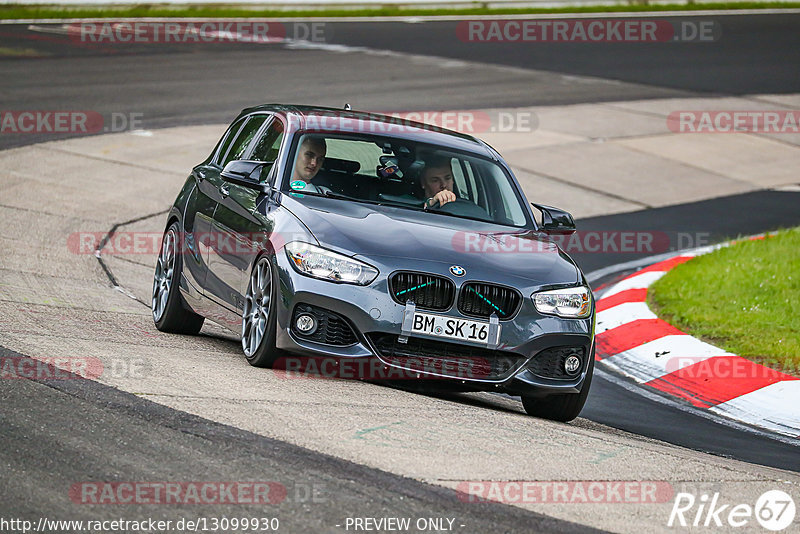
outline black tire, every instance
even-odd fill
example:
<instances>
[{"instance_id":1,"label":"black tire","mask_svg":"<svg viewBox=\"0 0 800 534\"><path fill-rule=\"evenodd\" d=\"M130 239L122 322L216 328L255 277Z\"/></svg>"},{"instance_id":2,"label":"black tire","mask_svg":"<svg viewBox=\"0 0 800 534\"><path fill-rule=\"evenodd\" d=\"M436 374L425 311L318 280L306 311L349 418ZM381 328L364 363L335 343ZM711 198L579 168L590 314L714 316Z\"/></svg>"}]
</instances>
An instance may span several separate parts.
<instances>
[{"instance_id":1,"label":"black tire","mask_svg":"<svg viewBox=\"0 0 800 534\"><path fill-rule=\"evenodd\" d=\"M568 422L573 420L578 417L584 406L588 395L593 375L594 361L594 354L592 353L589 365L589 371L586 378L580 393L574 394L560 394L544 397L522 396L522 404L527 414L531 416L562 422Z\"/></svg>"},{"instance_id":2,"label":"black tire","mask_svg":"<svg viewBox=\"0 0 800 534\"><path fill-rule=\"evenodd\" d=\"M249 364L255 367L272 367L280 355L275 345L277 325L277 277L273 273L274 269L268 256L262 256L255 263L252 270L245 299L242 321L242 345L245 356ZM263 332L259 340L251 337L254 328L258 328L254 318L256 313L260 314L258 322L263 319ZM264 312L265 297L269 308ZM269 290L263 285L269 281Z\"/></svg>"},{"instance_id":3,"label":"black tire","mask_svg":"<svg viewBox=\"0 0 800 534\"><path fill-rule=\"evenodd\" d=\"M179 225L176 221L167 230L164 235L155 270L153 292L151 302L151 311L156 328L162 332L195 335L201 330L205 318L185 308L179 289L179 283L183 267L182 257L184 248ZM172 259L167 254L167 247L172 247Z\"/></svg>"}]
</instances>

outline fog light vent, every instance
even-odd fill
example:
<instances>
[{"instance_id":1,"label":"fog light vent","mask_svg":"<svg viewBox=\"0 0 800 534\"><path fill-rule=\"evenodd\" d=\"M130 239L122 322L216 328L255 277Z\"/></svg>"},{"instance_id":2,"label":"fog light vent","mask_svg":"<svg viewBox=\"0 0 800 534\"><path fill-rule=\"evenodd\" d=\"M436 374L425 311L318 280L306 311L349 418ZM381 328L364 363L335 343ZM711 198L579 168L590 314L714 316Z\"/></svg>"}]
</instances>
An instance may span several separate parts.
<instances>
[{"instance_id":1,"label":"fog light vent","mask_svg":"<svg viewBox=\"0 0 800 534\"><path fill-rule=\"evenodd\" d=\"M326 309L306 304L298 304L294 311L291 323L291 330L293 334L305 340L336 346L347 346L355 344L358 340L354 331L349 322L343 316Z\"/></svg>"},{"instance_id":2,"label":"fog light vent","mask_svg":"<svg viewBox=\"0 0 800 534\"><path fill-rule=\"evenodd\" d=\"M579 357L573 354L566 358L564 362L564 369L567 374L572 375L577 374L581 367L581 361Z\"/></svg>"},{"instance_id":3,"label":"fog light vent","mask_svg":"<svg viewBox=\"0 0 800 534\"><path fill-rule=\"evenodd\" d=\"M302 314L297 316L296 323L296 329L306 335L311 334L317 329L317 324L315 318L308 314Z\"/></svg>"},{"instance_id":4,"label":"fog light vent","mask_svg":"<svg viewBox=\"0 0 800 534\"><path fill-rule=\"evenodd\" d=\"M534 355L527 367L532 373L540 377L565 380L574 380L584 368L588 361L586 348L579 346L562 346L548 348Z\"/></svg>"}]
</instances>

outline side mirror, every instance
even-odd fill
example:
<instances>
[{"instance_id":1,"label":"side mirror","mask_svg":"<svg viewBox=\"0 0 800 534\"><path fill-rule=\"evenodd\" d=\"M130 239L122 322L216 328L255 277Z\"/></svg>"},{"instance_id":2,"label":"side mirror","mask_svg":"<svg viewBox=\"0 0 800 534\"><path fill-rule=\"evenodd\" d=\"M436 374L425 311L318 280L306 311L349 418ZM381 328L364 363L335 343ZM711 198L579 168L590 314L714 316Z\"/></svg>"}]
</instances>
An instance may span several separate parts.
<instances>
[{"instance_id":1,"label":"side mirror","mask_svg":"<svg viewBox=\"0 0 800 534\"><path fill-rule=\"evenodd\" d=\"M576 230L576 226L573 218L570 213L564 211L553 207L532 203L532 205L542 213L542 224L540 229L548 234L561 235L568 235L573 234Z\"/></svg>"},{"instance_id":2,"label":"side mirror","mask_svg":"<svg viewBox=\"0 0 800 534\"><path fill-rule=\"evenodd\" d=\"M232 183L263 192L267 192L270 188L270 184L261 182L261 178L263 169L271 167L274 162L267 162L247 160L235 160L229 162L224 168L220 175L223 180Z\"/></svg>"}]
</instances>

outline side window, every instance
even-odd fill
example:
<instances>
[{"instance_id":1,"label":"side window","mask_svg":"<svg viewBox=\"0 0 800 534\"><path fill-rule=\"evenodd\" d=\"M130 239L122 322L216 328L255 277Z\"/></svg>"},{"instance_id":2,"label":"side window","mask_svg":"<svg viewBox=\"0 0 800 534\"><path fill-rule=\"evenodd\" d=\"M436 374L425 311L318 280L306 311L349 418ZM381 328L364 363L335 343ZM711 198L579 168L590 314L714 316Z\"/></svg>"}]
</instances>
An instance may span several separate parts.
<instances>
[{"instance_id":1,"label":"side window","mask_svg":"<svg viewBox=\"0 0 800 534\"><path fill-rule=\"evenodd\" d=\"M257 161L274 162L277 158L284 132L284 126L280 120L276 119L269 125L258 141L251 156L251 159Z\"/></svg>"},{"instance_id":2,"label":"side window","mask_svg":"<svg viewBox=\"0 0 800 534\"><path fill-rule=\"evenodd\" d=\"M251 117L244 126L231 144L227 154L220 163L223 167L229 162L234 160L241 159L261 125L263 124L267 117L266 115L257 115Z\"/></svg>"},{"instance_id":3,"label":"side window","mask_svg":"<svg viewBox=\"0 0 800 534\"><path fill-rule=\"evenodd\" d=\"M245 117L235 122L226 132L222 139L215 149L214 153L216 155L213 161L218 164L220 164L220 162L229 149L231 143L247 118ZM217 152L217 148L219 148L219 152Z\"/></svg>"}]
</instances>

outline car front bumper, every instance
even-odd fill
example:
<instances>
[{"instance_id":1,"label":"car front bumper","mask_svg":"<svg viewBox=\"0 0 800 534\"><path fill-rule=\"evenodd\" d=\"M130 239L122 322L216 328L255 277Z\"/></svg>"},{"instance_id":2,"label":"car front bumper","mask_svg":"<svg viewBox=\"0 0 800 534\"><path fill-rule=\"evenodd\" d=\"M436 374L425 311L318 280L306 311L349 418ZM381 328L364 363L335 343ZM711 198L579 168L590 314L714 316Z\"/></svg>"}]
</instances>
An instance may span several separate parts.
<instances>
[{"instance_id":1,"label":"car front bumper","mask_svg":"<svg viewBox=\"0 0 800 534\"><path fill-rule=\"evenodd\" d=\"M517 313L508 320L500 321L501 329L496 354L508 356L515 361L509 371L497 376L483 374L452 372L452 369L411 366L398 364L396 359L387 358L376 346L375 338L382 335L400 336L405 307L394 301L389 292L388 282L393 265L376 265L382 273L368 286L335 283L304 276L294 270L282 249L275 257L278 287L276 345L289 359L299 356L327 359L326 369L337 369L331 373L341 378L436 380L468 390L498 391L516 395L543 396L565 393L579 393L593 367L590 360L594 358L594 314L586 319L565 319L539 314L528 296L540 286L521 288L523 303ZM316 342L301 336L292 326L295 310L298 305L307 305L332 312L346 319L356 336L355 343L339 346ZM542 367L536 359L556 347L581 348L583 356L580 371L573 376L565 377L541 372ZM412 270L441 275L450 267L434 260L421 265L416 262ZM455 305L445 312L419 311L475 321L475 317L462 316ZM336 363L359 359L372 360L370 365L349 366ZM479 353L486 354L484 345L450 341L459 346L474 346ZM414 334L415 341L446 341L437 337ZM455 280L458 289L465 280Z\"/></svg>"}]
</instances>

